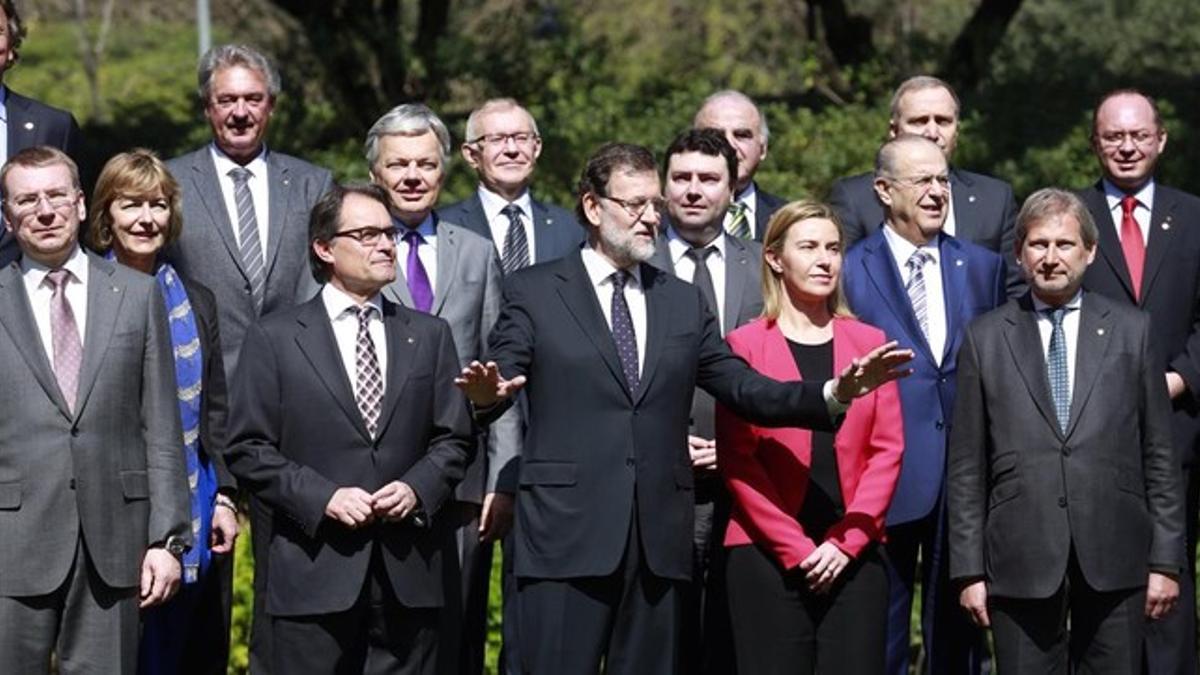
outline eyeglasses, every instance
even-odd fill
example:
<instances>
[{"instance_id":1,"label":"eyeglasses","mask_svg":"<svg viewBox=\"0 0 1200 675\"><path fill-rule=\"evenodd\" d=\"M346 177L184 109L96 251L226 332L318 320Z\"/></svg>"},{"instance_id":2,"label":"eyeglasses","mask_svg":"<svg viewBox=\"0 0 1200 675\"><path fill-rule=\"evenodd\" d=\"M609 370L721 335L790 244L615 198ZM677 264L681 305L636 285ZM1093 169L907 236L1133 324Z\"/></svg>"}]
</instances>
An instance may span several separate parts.
<instances>
[{"instance_id":1,"label":"eyeglasses","mask_svg":"<svg viewBox=\"0 0 1200 675\"><path fill-rule=\"evenodd\" d=\"M1116 148L1124 145L1126 139L1130 140L1135 146L1146 146L1158 139L1160 132L1147 130L1142 129L1128 132L1116 131L1103 133L1098 135L1099 141L1102 146L1108 148Z\"/></svg>"},{"instance_id":2,"label":"eyeglasses","mask_svg":"<svg viewBox=\"0 0 1200 675\"><path fill-rule=\"evenodd\" d=\"M505 146L510 139L519 146L524 146L541 138L533 132L517 132L515 133L497 133L481 135L472 140L468 141L468 144L474 144L490 146Z\"/></svg>"},{"instance_id":3,"label":"eyeglasses","mask_svg":"<svg viewBox=\"0 0 1200 675\"><path fill-rule=\"evenodd\" d=\"M381 228L369 226L338 232L332 235L332 238L344 237L353 239L367 247L372 247L377 245L383 237L394 237L398 231L395 227Z\"/></svg>"},{"instance_id":4,"label":"eyeglasses","mask_svg":"<svg viewBox=\"0 0 1200 675\"><path fill-rule=\"evenodd\" d=\"M613 202L621 206L630 217L637 219L643 218L648 208L652 207L656 213L661 213L665 210L666 200L659 196L647 198L639 198L627 200L604 195L600 195L600 199L605 199Z\"/></svg>"},{"instance_id":5,"label":"eyeglasses","mask_svg":"<svg viewBox=\"0 0 1200 675\"><path fill-rule=\"evenodd\" d=\"M17 215L22 215L35 211L42 200L46 201L50 208L56 211L72 205L77 201L78 191L53 190L49 192L25 193L6 200L11 210Z\"/></svg>"},{"instance_id":6,"label":"eyeglasses","mask_svg":"<svg viewBox=\"0 0 1200 675\"><path fill-rule=\"evenodd\" d=\"M916 188L922 192L928 191L936 184L943 189L949 189L950 185L950 179L948 174L937 174L905 178L895 177L890 178L894 182L909 187Z\"/></svg>"}]
</instances>

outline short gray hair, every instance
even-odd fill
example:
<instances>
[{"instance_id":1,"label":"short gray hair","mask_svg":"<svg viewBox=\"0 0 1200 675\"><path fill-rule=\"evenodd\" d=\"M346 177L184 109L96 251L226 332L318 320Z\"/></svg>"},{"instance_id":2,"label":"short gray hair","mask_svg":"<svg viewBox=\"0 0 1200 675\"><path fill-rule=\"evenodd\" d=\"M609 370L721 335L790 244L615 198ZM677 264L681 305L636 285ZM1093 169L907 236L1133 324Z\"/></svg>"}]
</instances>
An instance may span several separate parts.
<instances>
[{"instance_id":1,"label":"short gray hair","mask_svg":"<svg viewBox=\"0 0 1200 675\"><path fill-rule=\"evenodd\" d=\"M956 93L949 83L939 78L926 75L918 75L907 79L898 86L892 97L890 105L890 115L891 122L895 123L899 121L899 110L901 98L909 93L923 90L941 88L948 92L954 103L956 118L961 117L961 103Z\"/></svg>"},{"instance_id":2,"label":"short gray hair","mask_svg":"<svg viewBox=\"0 0 1200 675\"><path fill-rule=\"evenodd\" d=\"M760 119L760 135L762 136L764 144L768 144L770 133L766 116L752 99L740 91L732 89L727 89L713 93L705 99L697 110L697 114L702 111L711 104L715 104L723 99L732 99L746 104L754 108Z\"/></svg>"},{"instance_id":3,"label":"short gray hair","mask_svg":"<svg viewBox=\"0 0 1200 675\"><path fill-rule=\"evenodd\" d=\"M465 142L469 143L477 140L479 133L478 127L480 118L485 114L501 110L514 109L520 110L527 115L531 125L531 129L534 134L540 136L536 121L530 112L522 106L514 98L504 97L488 100L471 112L467 120L465 128Z\"/></svg>"},{"instance_id":4,"label":"short gray hair","mask_svg":"<svg viewBox=\"0 0 1200 675\"><path fill-rule=\"evenodd\" d=\"M418 136L430 131L434 133L438 141L443 166L447 164L451 147L450 135L446 126L438 116L426 105L418 103L410 103L396 106L379 118L369 130L364 145L365 156L369 167L373 167L378 159L380 137L392 135Z\"/></svg>"},{"instance_id":5,"label":"short gray hair","mask_svg":"<svg viewBox=\"0 0 1200 675\"><path fill-rule=\"evenodd\" d=\"M1095 247L1098 239L1097 227L1089 211L1080 198L1072 192L1058 188L1048 187L1036 191L1026 199L1016 219L1015 231L1016 251L1022 247L1032 224L1057 216L1068 215L1073 216L1079 224L1081 237L1086 248L1091 249Z\"/></svg>"},{"instance_id":6,"label":"short gray hair","mask_svg":"<svg viewBox=\"0 0 1200 675\"><path fill-rule=\"evenodd\" d=\"M260 73L266 82L269 95L273 99L277 97L281 89L281 79L278 71L268 57L252 47L242 44L227 44L211 47L201 58L198 65L198 92L201 100L207 102L211 94L212 79L217 70L237 66L242 66Z\"/></svg>"}]
</instances>

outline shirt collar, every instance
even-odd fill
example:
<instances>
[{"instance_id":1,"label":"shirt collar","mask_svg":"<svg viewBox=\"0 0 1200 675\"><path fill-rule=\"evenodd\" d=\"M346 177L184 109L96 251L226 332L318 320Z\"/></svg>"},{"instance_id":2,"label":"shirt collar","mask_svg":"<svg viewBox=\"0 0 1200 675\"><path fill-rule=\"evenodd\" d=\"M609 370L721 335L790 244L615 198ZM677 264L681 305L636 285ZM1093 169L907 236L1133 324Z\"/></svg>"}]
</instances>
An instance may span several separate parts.
<instances>
[{"instance_id":1,"label":"shirt collar","mask_svg":"<svg viewBox=\"0 0 1200 675\"><path fill-rule=\"evenodd\" d=\"M86 255L81 248L77 245L61 267L71 272L75 279L82 283L86 281L88 263ZM20 259L20 266L23 274L36 274L38 284L43 283L45 275L53 269L27 256L22 255Z\"/></svg>"},{"instance_id":2,"label":"shirt collar","mask_svg":"<svg viewBox=\"0 0 1200 675\"><path fill-rule=\"evenodd\" d=\"M581 250L582 260L593 287L598 287L607 280L618 268L599 253L588 243ZM641 287L640 264L635 264L626 270L639 287Z\"/></svg>"},{"instance_id":3,"label":"shirt collar","mask_svg":"<svg viewBox=\"0 0 1200 675\"><path fill-rule=\"evenodd\" d=\"M1073 297L1064 304L1063 308L1070 310L1077 310L1081 307L1083 292L1081 287ZM1037 297L1037 295L1031 292L1031 296L1034 308L1039 314L1043 314L1048 311L1055 309Z\"/></svg>"},{"instance_id":4,"label":"shirt collar","mask_svg":"<svg viewBox=\"0 0 1200 675\"><path fill-rule=\"evenodd\" d=\"M897 233L890 224L885 222L883 229L885 240L900 269L904 269L909 259L918 247ZM940 263L939 235L928 242L919 247L931 255L935 263Z\"/></svg>"},{"instance_id":5,"label":"shirt collar","mask_svg":"<svg viewBox=\"0 0 1200 675\"><path fill-rule=\"evenodd\" d=\"M677 264L684 256L689 249L693 248L692 244L681 238L673 226L667 228L667 241L671 260L673 264ZM726 248L725 236L718 234L718 236L705 247L715 248L719 260L723 260L726 256L725 250Z\"/></svg>"},{"instance_id":6,"label":"shirt collar","mask_svg":"<svg viewBox=\"0 0 1200 675\"><path fill-rule=\"evenodd\" d=\"M352 310L356 311L361 305L347 294L332 283L326 283L323 287L321 293L322 300L328 316L331 321L335 321L342 317L346 312ZM380 293L376 293L363 304L375 307L379 317L382 318L382 301Z\"/></svg>"},{"instance_id":7,"label":"shirt collar","mask_svg":"<svg viewBox=\"0 0 1200 675\"><path fill-rule=\"evenodd\" d=\"M218 176L228 176L229 172L236 167L243 166L233 160L214 143L210 143L210 149ZM266 176L266 160L268 151L265 143L257 156L244 166L256 178L262 178Z\"/></svg>"},{"instance_id":8,"label":"shirt collar","mask_svg":"<svg viewBox=\"0 0 1200 675\"><path fill-rule=\"evenodd\" d=\"M744 204L747 210L748 217L755 214L756 198L756 183L752 180L745 190L736 196L735 202Z\"/></svg>"},{"instance_id":9,"label":"shirt collar","mask_svg":"<svg viewBox=\"0 0 1200 675\"><path fill-rule=\"evenodd\" d=\"M1120 208L1121 200L1128 194L1113 184L1106 178L1102 180L1102 184L1110 211ZM1155 182L1152 176L1142 187L1132 194L1137 199L1138 204L1148 209L1152 208L1155 189Z\"/></svg>"},{"instance_id":10,"label":"shirt collar","mask_svg":"<svg viewBox=\"0 0 1200 675\"><path fill-rule=\"evenodd\" d=\"M428 241L436 235L436 224L433 211L431 211L415 229L421 234L422 238ZM403 233L412 228L398 218L393 217L393 222L399 233L397 236L403 238Z\"/></svg>"},{"instance_id":11,"label":"shirt collar","mask_svg":"<svg viewBox=\"0 0 1200 675\"><path fill-rule=\"evenodd\" d=\"M481 182L477 190L487 221L491 222L500 216L502 211L510 202L488 189ZM527 188L517 199L511 202L520 208L524 216L532 221L532 206L530 193Z\"/></svg>"},{"instance_id":12,"label":"shirt collar","mask_svg":"<svg viewBox=\"0 0 1200 675\"><path fill-rule=\"evenodd\" d=\"M8 119L7 110L8 87L4 85L0 85L0 123L7 124Z\"/></svg>"}]
</instances>

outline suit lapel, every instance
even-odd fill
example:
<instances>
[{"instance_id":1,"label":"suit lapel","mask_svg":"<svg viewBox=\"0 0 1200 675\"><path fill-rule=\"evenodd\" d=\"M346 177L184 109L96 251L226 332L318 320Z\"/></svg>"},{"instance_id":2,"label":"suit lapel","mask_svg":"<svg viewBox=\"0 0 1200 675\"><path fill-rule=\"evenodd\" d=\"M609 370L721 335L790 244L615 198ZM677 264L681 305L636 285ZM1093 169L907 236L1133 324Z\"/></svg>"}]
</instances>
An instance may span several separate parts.
<instances>
[{"instance_id":1,"label":"suit lapel","mask_svg":"<svg viewBox=\"0 0 1200 675\"><path fill-rule=\"evenodd\" d=\"M1075 353L1067 356L1074 361L1074 379L1067 437L1072 433L1089 398L1099 374L1107 360L1113 332L1108 310L1102 307L1098 307L1093 297L1085 292L1081 305L1078 336ZM1081 358L1084 353L1087 357Z\"/></svg>"},{"instance_id":2,"label":"suit lapel","mask_svg":"<svg viewBox=\"0 0 1200 675\"><path fill-rule=\"evenodd\" d=\"M1173 249L1177 231L1174 220L1177 203L1173 196L1160 186L1156 186L1154 201L1151 209L1150 226L1142 286L1141 298L1147 297L1150 293L1157 276L1165 261L1168 252Z\"/></svg>"},{"instance_id":3,"label":"suit lapel","mask_svg":"<svg viewBox=\"0 0 1200 675\"><path fill-rule=\"evenodd\" d=\"M597 297L582 261L581 255L577 252L565 261L558 274L560 282L557 291L566 310L574 319L584 334L597 350L611 374L624 391L628 394L628 388L612 336L611 330L606 322Z\"/></svg>"},{"instance_id":4,"label":"suit lapel","mask_svg":"<svg viewBox=\"0 0 1200 675\"><path fill-rule=\"evenodd\" d=\"M71 419L71 414L58 386L48 355L43 347L24 286L19 266L14 263L0 270L0 315L5 319L0 322L43 390L65 418Z\"/></svg>"},{"instance_id":5,"label":"suit lapel","mask_svg":"<svg viewBox=\"0 0 1200 675\"><path fill-rule=\"evenodd\" d=\"M746 247L738 238L727 234L723 234L726 243L725 252L725 285L723 302L723 334L727 334L738 327L738 322L746 289L749 284L754 283L748 272L752 269Z\"/></svg>"},{"instance_id":6,"label":"suit lapel","mask_svg":"<svg viewBox=\"0 0 1200 675\"><path fill-rule=\"evenodd\" d=\"M976 234L974 230L977 222L976 213L976 207L977 197L973 189L973 181L967 176L951 168L950 172L951 184L951 204L955 219L955 236L969 241L974 240Z\"/></svg>"},{"instance_id":7,"label":"suit lapel","mask_svg":"<svg viewBox=\"0 0 1200 675\"><path fill-rule=\"evenodd\" d=\"M26 98L8 90L5 102L7 121L7 156L11 157L21 150L31 146L37 130L38 121L30 114L28 102Z\"/></svg>"},{"instance_id":8,"label":"suit lapel","mask_svg":"<svg viewBox=\"0 0 1200 675\"><path fill-rule=\"evenodd\" d=\"M463 210L465 217L463 222L458 224L473 230L490 241L493 241L491 228L484 211L478 190L469 198L464 205Z\"/></svg>"},{"instance_id":9,"label":"suit lapel","mask_svg":"<svg viewBox=\"0 0 1200 675\"><path fill-rule=\"evenodd\" d=\"M880 232L864 243L863 265L879 296L902 326L909 337L909 343L916 349L922 352L931 363L935 363L927 340L918 324L907 292L900 277L899 271L883 236Z\"/></svg>"},{"instance_id":10,"label":"suit lapel","mask_svg":"<svg viewBox=\"0 0 1200 675\"><path fill-rule=\"evenodd\" d=\"M1091 213L1096 224L1099 236L1099 256L1120 282L1125 291L1130 302L1135 302L1131 278L1110 209L1101 183L1097 183L1093 188L1083 193L1083 200ZM1155 238L1152 231L1151 239Z\"/></svg>"},{"instance_id":11,"label":"suit lapel","mask_svg":"<svg viewBox=\"0 0 1200 675\"><path fill-rule=\"evenodd\" d=\"M961 245L955 238L945 235L940 235L940 251L943 295L945 307L946 336L942 358L942 364L955 352L961 334L963 289L967 287L967 271L968 263L963 254Z\"/></svg>"},{"instance_id":12,"label":"suit lapel","mask_svg":"<svg viewBox=\"0 0 1200 675\"><path fill-rule=\"evenodd\" d=\"M298 329L295 339L300 350L312 365L313 369L339 407L359 433L370 443L371 439L356 403L349 378L337 349L336 340L320 294L307 302L297 317Z\"/></svg>"},{"instance_id":13,"label":"suit lapel","mask_svg":"<svg viewBox=\"0 0 1200 675\"><path fill-rule=\"evenodd\" d=\"M271 273L276 260L283 236L284 219L289 210L289 203L292 195L291 180L288 169L282 162L278 161L275 153L268 151L266 158L268 186L268 225L267 248L265 255L264 278L269 282L272 277ZM259 219L263 216L258 214Z\"/></svg>"},{"instance_id":14,"label":"suit lapel","mask_svg":"<svg viewBox=\"0 0 1200 675\"><path fill-rule=\"evenodd\" d=\"M113 333L126 290L124 286L117 283L113 276L114 269L113 264L96 256L88 255L89 277L87 286L88 306L86 325L84 333L84 346L78 384L76 411L77 415L85 409L88 397L94 385Z\"/></svg>"},{"instance_id":15,"label":"suit lapel","mask_svg":"<svg viewBox=\"0 0 1200 675\"><path fill-rule=\"evenodd\" d=\"M414 304L407 284L404 265L407 261L397 254L396 261L397 271L394 281L383 288L382 293L387 300L412 308ZM407 226L400 219L393 218L393 225L399 232L403 232ZM396 240L399 241L399 235Z\"/></svg>"},{"instance_id":16,"label":"suit lapel","mask_svg":"<svg viewBox=\"0 0 1200 675\"><path fill-rule=\"evenodd\" d=\"M383 318L387 343L388 364L385 378L386 388L379 421L377 427L377 438L383 436L393 416L402 390L412 370L413 355L417 346L417 338L408 324L408 318L400 312L395 304L385 301L383 305Z\"/></svg>"},{"instance_id":17,"label":"suit lapel","mask_svg":"<svg viewBox=\"0 0 1200 675\"><path fill-rule=\"evenodd\" d=\"M533 213L534 255L534 262L540 262L546 260L546 252L555 250L559 247L555 246L559 230L564 224L556 224L549 214L546 208L539 202L535 200L531 196L530 200Z\"/></svg>"},{"instance_id":18,"label":"suit lapel","mask_svg":"<svg viewBox=\"0 0 1200 675\"><path fill-rule=\"evenodd\" d=\"M194 194L207 212L211 222L215 224L216 234L227 250L236 267L248 281L243 262L224 201L223 191L210 150L207 146L194 153L190 179L194 187Z\"/></svg>"},{"instance_id":19,"label":"suit lapel","mask_svg":"<svg viewBox=\"0 0 1200 675\"><path fill-rule=\"evenodd\" d=\"M641 401L650 387L656 367L659 361L668 328L672 323L670 319L673 309L663 298L663 285L669 273L643 263L640 267L646 304L647 324L647 334L645 350L645 362L642 367L639 388L635 402Z\"/></svg>"},{"instance_id":20,"label":"suit lapel","mask_svg":"<svg viewBox=\"0 0 1200 675\"><path fill-rule=\"evenodd\" d=\"M434 225L437 238L437 284L431 313L436 316L440 315L447 299L452 293L452 288L459 275L458 262L461 252L460 247L462 242L455 227L440 222L434 214Z\"/></svg>"},{"instance_id":21,"label":"suit lapel","mask_svg":"<svg viewBox=\"0 0 1200 675\"><path fill-rule=\"evenodd\" d=\"M1042 416L1055 433L1062 437L1057 415L1050 390L1042 343L1036 320L1036 314L1032 304L1031 297L1028 293L1019 299L1017 305L1008 305L1008 327L1005 333L1005 339L1010 351L1010 356Z\"/></svg>"}]
</instances>

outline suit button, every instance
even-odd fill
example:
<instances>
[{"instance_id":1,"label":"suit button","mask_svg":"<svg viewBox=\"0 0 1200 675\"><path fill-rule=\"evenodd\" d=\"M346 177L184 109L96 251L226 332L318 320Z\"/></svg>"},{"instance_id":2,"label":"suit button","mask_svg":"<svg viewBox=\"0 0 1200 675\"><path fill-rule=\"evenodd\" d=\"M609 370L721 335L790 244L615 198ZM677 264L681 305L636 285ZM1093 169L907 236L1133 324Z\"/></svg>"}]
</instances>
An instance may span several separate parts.
<instances>
[{"instance_id":1,"label":"suit button","mask_svg":"<svg viewBox=\"0 0 1200 675\"><path fill-rule=\"evenodd\" d=\"M627 466L631 467L635 466L635 459L631 457L627 457L629 458L626 458L625 462Z\"/></svg>"},{"instance_id":2,"label":"suit button","mask_svg":"<svg viewBox=\"0 0 1200 675\"><path fill-rule=\"evenodd\" d=\"M78 428L72 428L69 434L73 437L78 437L80 432Z\"/></svg>"},{"instance_id":3,"label":"suit button","mask_svg":"<svg viewBox=\"0 0 1200 675\"><path fill-rule=\"evenodd\" d=\"M74 490L76 489L76 482L74 478L73 478L69 480L69 489Z\"/></svg>"},{"instance_id":4,"label":"suit button","mask_svg":"<svg viewBox=\"0 0 1200 675\"><path fill-rule=\"evenodd\" d=\"M1069 446L1063 446L1062 451L1063 456L1070 456L1071 452L1071 450Z\"/></svg>"},{"instance_id":5,"label":"suit button","mask_svg":"<svg viewBox=\"0 0 1200 675\"><path fill-rule=\"evenodd\" d=\"M935 423L935 427L938 431L943 430L944 426L944 422L940 420Z\"/></svg>"},{"instance_id":6,"label":"suit button","mask_svg":"<svg viewBox=\"0 0 1200 675\"><path fill-rule=\"evenodd\" d=\"M1067 498L1064 496L1060 496L1058 499L1058 506L1061 507L1065 508L1067 505Z\"/></svg>"}]
</instances>

